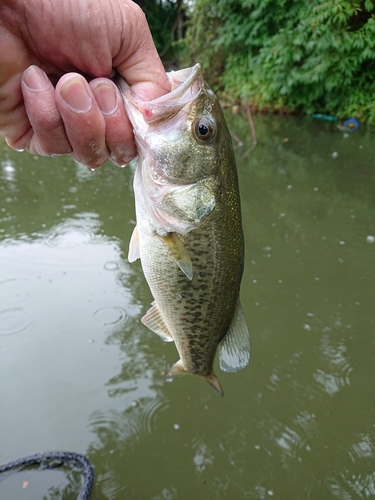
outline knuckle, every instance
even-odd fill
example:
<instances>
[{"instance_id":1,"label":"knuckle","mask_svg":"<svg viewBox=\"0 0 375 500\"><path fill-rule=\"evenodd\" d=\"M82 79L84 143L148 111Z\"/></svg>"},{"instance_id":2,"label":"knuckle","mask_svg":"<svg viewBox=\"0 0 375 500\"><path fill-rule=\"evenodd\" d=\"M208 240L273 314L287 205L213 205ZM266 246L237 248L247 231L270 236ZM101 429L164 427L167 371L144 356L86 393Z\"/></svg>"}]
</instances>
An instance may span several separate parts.
<instances>
[{"instance_id":1,"label":"knuckle","mask_svg":"<svg viewBox=\"0 0 375 500\"><path fill-rule=\"evenodd\" d=\"M61 125L56 125L48 129L43 128L42 130L34 129L34 136L31 145L34 149L32 153L48 156L67 154L71 152L72 148Z\"/></svg>"},{"instance_id":2,"label":"knuckle","mask_svg":"<svg viewBox=\"0 0 375 500\"><path fill-rule=\"evenodd\" d=\"M135 22L140 24L141 26L146 25L147 25L146 17L144 12L142 9L138 4L134 3L134 5L132 5L133 9L133 14Z\"/></svg>"}]
</instances>

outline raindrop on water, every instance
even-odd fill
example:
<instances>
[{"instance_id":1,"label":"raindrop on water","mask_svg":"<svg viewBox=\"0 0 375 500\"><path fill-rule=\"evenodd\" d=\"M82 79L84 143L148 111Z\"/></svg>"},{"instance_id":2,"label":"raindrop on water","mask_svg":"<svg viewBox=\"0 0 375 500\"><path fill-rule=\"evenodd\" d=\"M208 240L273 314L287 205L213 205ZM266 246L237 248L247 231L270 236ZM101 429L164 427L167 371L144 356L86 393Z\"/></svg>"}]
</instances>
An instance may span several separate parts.
<instances>
[{"instance_id":1,"label":"raindrop on water","mask_svg":"<svg viewBox=\"0 0 375 500\"><path fill-rule=\"evenodd\" d=\"M24 330L31 324L32 320L31 314L22 308L12 308L0 311L0 335L10 335L18 333Z\"/></svg>"},{"instance_id":2,"label":"raindrop on water","mask_svg":"<svg viewBox=\"0 0 375 500\"><path fill-rule=\"evenodd\" d=\"M120 323L128 318L128 314L122 307L116 306L105 307L101 308L94 312L93 317L95 321L102 326L113 325Z\"/></svg>"},{"instance_id":3,"label":"raindrop on water","mask_svg":"<svg viewBox=\"0 0 375 500\"><path fill-rule=\"evenodd\" d=\"M118 270L120 266L118 262L113 261L109 261L104 264L104 269L111 271Z\"/></svg>"},{"instance_id":4,"label":"raindrop on water","mask_svg":"<svg viewBox=\"0 0 375 500\"><path fill-rule=\"evenodd\" d=\"M17 302L26 299L34 292L34 284L28 279L11 278L0 282L0 302L12 303Z\"/></svg>"}]
</instances>

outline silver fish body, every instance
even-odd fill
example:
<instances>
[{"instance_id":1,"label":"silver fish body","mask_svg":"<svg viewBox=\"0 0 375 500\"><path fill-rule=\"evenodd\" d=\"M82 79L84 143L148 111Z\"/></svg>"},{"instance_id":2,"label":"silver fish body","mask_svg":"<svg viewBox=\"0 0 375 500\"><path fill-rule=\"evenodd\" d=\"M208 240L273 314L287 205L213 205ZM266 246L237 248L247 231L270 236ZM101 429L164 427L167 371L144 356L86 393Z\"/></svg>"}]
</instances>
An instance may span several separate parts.
<instances>
[{"instance_id":1,"label":"silver fish body","mask_svg":"<svg viewBox=\"0 0 375 500\"><path fill-rule=\"evenodd\" d=\"M134 130L139 158L134 181L137 224L130 243L129 254L130 263L140 257L144 274L155 299L151 308L142 319L143 323L167 341L174 341L181 359L165 374L166 381L185 373L194 373L208 381L220 394L224 394L213 370L215 354L220 345L219 366L226 371L237 371L248 364L250 350L249 335L239 298L240 284L243 271L244 247L237 173L231 140L220 105L215 95L203 80L200 65L168 74L172 87L171 93L149 102L144 102L135 96L123 81L118 84L123 91L125 106Z\"/></svg>"}]
</instances>

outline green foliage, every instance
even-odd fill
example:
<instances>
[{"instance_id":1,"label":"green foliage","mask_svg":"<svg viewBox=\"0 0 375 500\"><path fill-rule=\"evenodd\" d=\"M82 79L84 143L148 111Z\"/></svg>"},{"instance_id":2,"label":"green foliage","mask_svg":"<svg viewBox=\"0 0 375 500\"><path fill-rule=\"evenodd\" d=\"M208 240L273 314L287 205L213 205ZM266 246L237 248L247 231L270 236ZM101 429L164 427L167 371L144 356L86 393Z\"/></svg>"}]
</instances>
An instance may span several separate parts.
<instances>
[{"instance_id":1,"label":"green foliage","mask_svg":"<svg viewBox=\"0 0 375 500\"><path fill-rule=\"evenodd\" d=\"M200 62L206 75L210 74L210 84L218 83L215 79L222 74L225 68L222 49L218 40L218 36L222 26L222 23L219 15L217 3L207 0L198 0L195 4L188 18L186 34L183 43L185 49L181 58L182 65L191 65Z\"/></svg>"},{"instance_id":2,"label":"green foliage","mask_svg":"<svg viewBox=\"0 0 375 500\"><path fill-rule=\"evenodd\" d=\"M196 0L186 37L186 46L192 59L201 61L210 81L216 83L236 97L250 98L253 103L269 109L288 109L292 111L332 113L339 117L354 116L375 124L375 3L370 0L239 0L231 2L224 0Z\"/></svg>"}]
</instances>

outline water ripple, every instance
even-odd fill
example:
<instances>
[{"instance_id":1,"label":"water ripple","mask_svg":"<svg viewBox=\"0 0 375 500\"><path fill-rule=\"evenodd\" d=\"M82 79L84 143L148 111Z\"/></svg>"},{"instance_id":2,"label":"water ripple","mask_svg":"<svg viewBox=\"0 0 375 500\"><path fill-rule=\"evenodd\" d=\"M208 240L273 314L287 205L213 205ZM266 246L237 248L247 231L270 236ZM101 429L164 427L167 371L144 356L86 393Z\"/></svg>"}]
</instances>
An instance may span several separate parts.
<instances>
[{"instance_id":1,"label":"water ripple","mask_svg":"<svg viewBox=\"0 0 375 500\"><path fill-rule=\"evenodd\" d=\"M12 308L0 311L0 335L10 335L18 333L26 329L32 322L32 317L29 312L22 308Z\"/></svg>"},{"instance_id":2,"label":"water ripple","mask_svg":"<svg viewBox=\"0 0 375 500\"><path fill-rule=\"evenodd\" d=\"M0 282L0 302L9 303L18 302L26 299L30 297L34 292L34 285L29 279L25 278L21 279L17 278L11 278L1 281Z\"/></svg>"},{"instance_id":3,"label":"water ripple","mask_svg":"<svg viewBox=\"0 0 375 500\"><path fill-rule=\"evenodd\" d=\"M363 435L360 441L351 445L349 451L349 455L354 463L358 458L373 459L375 456L375 448L369 435Z\"/></svg>"},{"instance_id":4,"label":"water ripple","mask_svg":"<svg viewBox=\"0 0 375 500\"><path fill-rule=\"evenodd\" d=\"M89 420L89 426L97 435L101 442L113 450L122 445L127 441L132 438L138 439L139 427L138 415L131 408L123 412L113 409L112 409L107 412L99 410L93 412Z\"/></svg>"},{"instance_id":5,"label":"water ripple","mask_svg":"<svg viewBox=\"0 0 375 500\"><path fill-rule=\"evenodd\" d=\"M115 261L109 261L104 264L104 269L110 271L115 271L120 269L120 263Z\"/></svg>"},{"instance_id":6,"label":"water ripple","mask_svg":"<svg viewBox=\"0 0 375 500\"><path fill-rule=\"evenodd\" d=\"M95 322L103 326L115 325L128 320L129 317L126 311L122 307L118 306L107 306L109 307L104 307L97 310L93 313L93 318Z\"/></svg>"},{"instance_id":7,"label":"water ripple","mask_svg":"<svg viewBox=\"0 0 375 500\"><path fill-rule=\"evenodd\" d=\"M331 491L333 495L341 500L351 500L354 498L373 498L375 495L375 472L371 472L367 474L365 473L355 474L341 473L339 480L331 480Z\"/></svg>"},{"instance_id":8,"label":"water ripple","mask_svg":"<svg viewBox=\"0 0 375 500\"><path fill-rule=\"evenodd\" d=\"M77 219L70 218L54 227L46 234L45 243L49 246L63 248L73 248L80 245L90 243L98 237L96 233L101 224L97 219L97 215L89 213L87 214L81 213L76 215Z\"/></svg>"},{"instance_id":9,"label":"water ripple","mask_svg":"<svg viewBox=\"0 0 375 500\"><path fill-rule=\"evenodd\" d=\"M276 440L277 444L281 447L286 454L293 458L298 455L298 451L304 447L305 443L304 439L295 431L289 427L285 427L280 436Z\"/></svg>"},{"instance_id":10,"label":"water ripple","mask_svg":"<svg viewBox=\"0 0 375 500\"><path fill-rule=\"evenodd\" d=\"M295 418L295 423L300 426L303 431L304 440L305 439L313 440L316 435L318 431L318 426L317 426L315 414L307 412L306 410L302 410Z\"/></svg>"},{"instance_id":11,"label":"water ripple","mask_svg":"<svg viewBox=\"0 0 375 500\"><path fill-rule=\"evenodd\" d=\"M167 401L156 397L156 398L149 400L143 409L141 420L141 426L142 430L147 431L145 432L151 433L153 429L158 414L163 410L168 409L169 405Z\"/></svg>"},{"instance_id":12,"label":"water ripple","mask_svg":"<svg viewBox=\"0 0 375 500\"><path fill-rule=\"evenodd\" d=\"M315 379L331 397L343 388L350 385L350 376L353 368L345 356L347 349L345 345L341 339L339 340L332 339L329 335L325 334L322 337L320 350L323 354L328 365L327 370L317 369L313 375Z\"/></svg>"},{"instance_id":13,"label":"water ripple","mask_svg":"<svg viewBox=\"0 0 375 500\"><path fill-rule=\"evenodd\" d=\"M122 412L113 409L107 412L99 410L93 412L90 418L90 427L98 436L101 442L114 449L123 446L124 442L130 440L138 440L141 433L144 432L151 434L155 426L155 422L161 411L169 407L167 400L156 397L142 401L133 401L127 409Z\"/></svg>"},{"instance_id":14,"label":"water ripple","mask_svg":"<svg viewBox=\"0 0 375 500\"><path fill-rule=\"evenodd\" d=\"M350 384L349 376L343 376L331 373L327 373L323 370L319 369L313 374L314 379L322 386L323 390L331 396L337 393L341 389Z\"/></svg>"}]
</instances>

